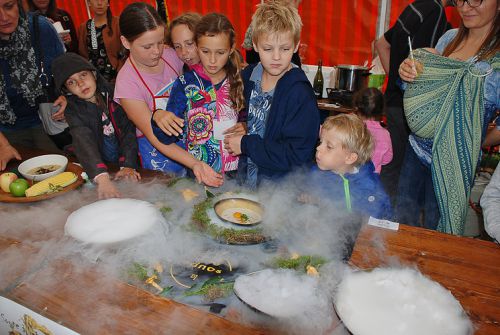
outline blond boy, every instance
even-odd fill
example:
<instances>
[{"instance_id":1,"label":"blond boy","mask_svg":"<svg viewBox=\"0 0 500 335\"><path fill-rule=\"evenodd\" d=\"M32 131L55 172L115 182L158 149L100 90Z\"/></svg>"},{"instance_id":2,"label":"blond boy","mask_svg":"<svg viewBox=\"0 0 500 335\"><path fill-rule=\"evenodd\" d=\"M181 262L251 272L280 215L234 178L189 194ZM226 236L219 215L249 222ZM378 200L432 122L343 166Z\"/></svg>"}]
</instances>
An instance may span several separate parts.
<instances>
[{"instance_id":1,"label":"blond boy","mask_svg":"<svg viewBox=\"0 0 500 335\"><path fill-rule=\"evenodd\" d=\"M370 159L373 148L373 140L363 121L354 114L343 114L332 117L328 117L323 124L320 133L320 142L316 150L316 165L313 169L312 182L315 188L315 192L323 198L327 197L334 201L344 202L347 211L355 211L378 218L390 218L392 212L389 199L382 186L378 175L374 170L374 166Z\"/></svg>"},{"instance_id":2,"label":"blond boy","mask_svg":"<svg viewBox=\"0 0 500 335\"><path fill-rule=\"evenodd\" d=\"M230 152L241 155L238 171L239 178L247 187L256 187L263 179L278 180L295 168L311 162L319 128L319 113L312 87L303 71L291 62L293 53L298 49L302 24L297 8L279 1L269 1L258 6L252 18L253 42L254 49L260 54L260 63L249 66L242 72L243 79L248 131L248 135L230 136L225 139L225 144Z\"/></svg>"}]
</instances>

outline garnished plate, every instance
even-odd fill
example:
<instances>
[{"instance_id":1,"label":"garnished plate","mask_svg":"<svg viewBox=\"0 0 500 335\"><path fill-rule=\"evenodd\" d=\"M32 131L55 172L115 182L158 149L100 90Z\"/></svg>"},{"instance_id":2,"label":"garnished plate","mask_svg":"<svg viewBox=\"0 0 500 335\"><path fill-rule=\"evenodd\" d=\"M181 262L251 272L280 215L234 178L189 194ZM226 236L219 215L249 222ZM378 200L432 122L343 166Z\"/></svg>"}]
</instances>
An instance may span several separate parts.
<instances>
[{"instance_id":1,"label":"garnished plate","mask_svg":"<svg viewBox=\"0 0 500 335\"><path fill-rule=\"evenodd\" d=\"M247 225L236 225L219 218L214 209L214 204L221 200L220 198L208 198L194 205L193 213L191 219L192 225L198 230L207 234L217 241L228 244L245 245L262 243L266 241L267 237L263 235L262 229Z\"/></svg>"},{"instance_id":2,"label":"garnished plate","mask_svg":"<svg viewBox=\"0 0 500 335\"><path fill-rule=\"evenodd\" d=\"M237 225L249 226L261 224L264 211L263 207L257 202L249 199L241 198L226 198L215 203L214 208L215 212L220 219Z\"/></svg>"}]
</instances>

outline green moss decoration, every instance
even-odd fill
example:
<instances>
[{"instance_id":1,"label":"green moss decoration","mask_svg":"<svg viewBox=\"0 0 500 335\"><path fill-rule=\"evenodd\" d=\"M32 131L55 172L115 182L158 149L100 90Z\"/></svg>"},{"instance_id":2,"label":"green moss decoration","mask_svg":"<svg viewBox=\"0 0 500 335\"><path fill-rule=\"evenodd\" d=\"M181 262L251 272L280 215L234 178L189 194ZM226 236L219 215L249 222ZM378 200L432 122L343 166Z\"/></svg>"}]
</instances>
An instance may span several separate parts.
<instances>
[{"instance_id":1,"label":"green moss decoration","mask_svg":"<svg viewBox=\"0 0 500 335\"><path fill-rule=\"evenodd\" d=\"M170 188L176 185L179 181L183 180L187 180L192 181L192 179L187 177L173 177L166 182L166 186Z\"/></svg>"},{"instance_id":2,"label":"green moss decoration","mask_svg":"<svg viewBox=\"0 0 500 335\"><path fill-rule=\"evenodd\" d=\"M223 228L211 223L211 221L208 215L208 210L213 207L213 198L206 198L205 200L195 205L192 216L192 223L198 231L205 232L213 238L218 241L229 244L253 244L265 242L266 238L262 233L262 230L258 228L239 230L230 228Z\"/></svg>"},{"instance_id":3,"label":"green moss decoration","mask_svg":"<svg viewBox=\"0 0 500 335\"><path fill-rule=\"evenodd\" d=\"M165 217L174 210L170 207L168 206L164 206L159 209L163 216Z\"/></svg>"},{"instance_id":4,"label":"green moss decoration","mask_svg":"<svg viewBox=\"0 0 500 335\"><path fill-rule=\"evenodd\" d=\"M148 274L147 267L139 263L135 262L134 262L128 270L127 272L129 276L130 277L139 280L139 281L144 282L149 277Z\"/></svg>"},{"instance_id":5,"label":"green moss decoration","mask_svg":"<svg viewBox=\"0 0 500 335\"><path fill-rule=\"evenodd\" d=\"M312 266L318 270L322 265L326 263L326 259L322 257L318 256L310 256L304 255L296 258L291 258L277 257L272 260L272 266L276 268L291 269L302 272L306 272L308 266Z\"/></svg>"},{"instance_id":6,"label":"green moss decoration","mask_svg":"<svg viewBox=\"0 0 500 335\"><path fill-rule=\"evenodd\" d=\"M207 280L201 285L196 285L189 289L183 294L186 296L192 296L199 295L203 296L206 301L211 302L217 299L229 296L233 290L234 282L226 282L223 278L219 277L214 277Z\"/></svg>"}]
</instances>

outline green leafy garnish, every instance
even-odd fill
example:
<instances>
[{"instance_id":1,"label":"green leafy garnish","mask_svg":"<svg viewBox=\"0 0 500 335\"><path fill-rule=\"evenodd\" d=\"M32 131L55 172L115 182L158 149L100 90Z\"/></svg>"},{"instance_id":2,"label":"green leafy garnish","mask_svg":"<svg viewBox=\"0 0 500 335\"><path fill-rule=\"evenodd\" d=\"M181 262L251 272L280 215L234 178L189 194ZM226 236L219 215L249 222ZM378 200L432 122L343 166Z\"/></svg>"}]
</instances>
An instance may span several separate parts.
<instances>
[{"instance_id":1,"label":"green leafy garnish","mask_svg":"<svg viewBox=\"0 0 500 335\"><path fill-rule=\"evenodd\" d=\"M272 260L272 265L277 268L291 269L303 272L306 272L308 266L312 266L316 268L320 267L326 263L326 259L320 256L310 256L302 255L304 256L299 256L295 258L288 258L278 257Z\"/></svg>"},{"instance_id":2,"label":"green leafy garnish","mask_svg":"<svg viewBox=\"0 0 500 335\"><path fill-rule=\"evenodd\" d=\"M167 206L163 206L159 209L163 216L165 216L169 213L172 212L173 209L171 207Z\"/></svg>"},{"instance_id":3,"label":"green leafy garnish","mask_svg":"<svg viewBox=\"0 0 500 335\"><path fill-rule=\"evenodd\" d=\"M227 282L221 277L214 277L207 280L201 285L197 284L185 291L184 296L191 296L200 295L204 296L205 300L209 301L213 301L219 298L225 297L231 294L233 290L234 282Z\"/></svg>"},{"instance_id":4,"label":"green leafy garnish","mask_svg":"<svg viewBox=\"0 0 500 335\"><path fill-rule=\"evenodd\" d=\"M149 276L148 275L147 267L137 262L134 262L128 271L128 275L141 281L143 281L147 280Z\"/></svg>"}]
</instances>

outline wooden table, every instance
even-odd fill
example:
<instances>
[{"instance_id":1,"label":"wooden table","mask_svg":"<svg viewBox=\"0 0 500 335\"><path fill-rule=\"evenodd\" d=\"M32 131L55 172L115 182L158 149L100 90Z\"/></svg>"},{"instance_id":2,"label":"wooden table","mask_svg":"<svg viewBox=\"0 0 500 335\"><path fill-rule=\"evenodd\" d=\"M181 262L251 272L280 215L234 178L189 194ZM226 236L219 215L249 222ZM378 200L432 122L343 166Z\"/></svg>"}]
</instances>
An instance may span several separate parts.
<instances>
[{"instance_id":1,"label":"wooden table","mask_svg":"<svg viewBox=\"0 0 500 335\"><path fill-rule=\"evenodd\" d=\"M336 115L340 113L351 113L356 112L354 108L341 105L336 106L336 104L330 103L332 102L328 99L319 99L317 100L318 108L321 110L330 112L329 113L329 115Z\"/></svg>"},{"instance_id":2,"label":"wooden table","mask_svg":"<svg viewBox=\"0 0 500 335\"><path fill-rule=\"evenodd\" d=\"M36 234L17 236L9 233L0 234L0 294L83 334L244 334L265 334L263 330L245 326L220 317L155 295L124 283L114 278L106 277L97 270L84 271L62 260L47 261L41 252L42 245ZM350 262L354 266L364 269L390 265L406 265L415 267L450 290L461 303L477 327L477 334L500 334L500 247L491 242L449 235L414 227L402 225L397 232L364 225L357 239ZM0 204L2 216L12 209L4 207L11 205ZM23 159L28 157L29 151L22 151ZM154 177L159 175L151 172L148 177ZM20 260L14 266L12 260ZM2 223L0 218L0 233Z\"/></svg>"},{"instance_id":3,"label":"wooden table","mask_svg":"<svg viewBox=\"0 0 500 335\"><path fill-rule=\"evenodd\" d=\"M43 230L35 234L15 232L13 237L9 230L3 231L1 216L25 208L42 206L47 202L28 204L12 204L0 203L0 295L17 302L32 310L82 334L240 334L244 335L267 334L262 330L243 325L204 311L161 297L127 284L115 278L107 277L97 270L88 271L89 266L75 267L75 262L66 262L60 259L51 260L46 250L42 250L43 241L62 238L63 232L48 232L49 236L44 236ZM167 178L163 174L152 171L141 171L143 179L154 178ZM24 159L43 153L39 151L21 148L20 152ZM14 161L9 164L7 170L15 168L19 163Z\"/></svg>"},{"instance_id":4,"label":"wooden table","mask_svg":"<svg viewBox=\"0 0 500 335\"><path fill-rule=\"evenodd\" d=\"M500 246L492 242L450 235L415 227L401 225L398 232L366 225L362 229L357 240L349 263L362 269L369 269L380 266L395 266L404 265L417 268L423 273L438 282L451 291L454 296L458 299L476 326L476 334L500 334Z\"/></svg>"}]
</instances>

